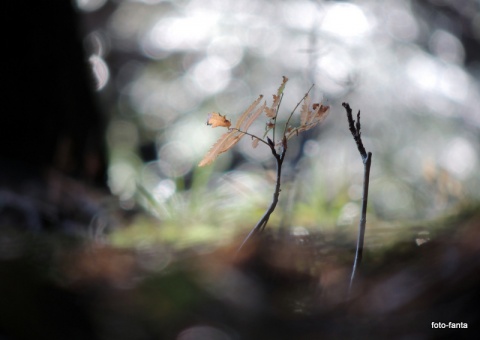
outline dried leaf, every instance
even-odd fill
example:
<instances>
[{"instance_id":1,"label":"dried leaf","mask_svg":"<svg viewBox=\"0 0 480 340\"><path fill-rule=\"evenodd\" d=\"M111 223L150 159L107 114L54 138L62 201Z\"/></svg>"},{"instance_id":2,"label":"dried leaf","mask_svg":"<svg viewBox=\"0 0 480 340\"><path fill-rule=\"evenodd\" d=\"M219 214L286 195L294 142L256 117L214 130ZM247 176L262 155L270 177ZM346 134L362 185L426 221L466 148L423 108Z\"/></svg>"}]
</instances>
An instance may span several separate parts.
<instances>
[{"instance_id":1,"label":"dried leaf","mask_svg":"<svg viewBox=\"0 0 480 340\"><path fill-rule=\"evenodd\" d=\"M323 121L326 117L329 114L327 113L330 107L327 105L322 105L318 103L314 103L313 106L315 114L315 116L322 120Z\"/></svg>"},{"instance_id":2,"label":"dried leaf","mask_svg":"<svg viewBox=\"0 0 480 340\"><path fill-rule=\"evenodd\" d=\"M301 125L293 130L289 131L286 137L289 139L295 135L301 132L306 131L316 126L322 122L328 115L329 110L329 106L325 106L317 103L313 104L314 110L309 110L308 107L304 117L301 118ZM302 114L303 112L303 105L302 107Z\"/></svg>"},{"instance_id":3,"label":"dried leaf","mask_svg":"<svg viewBox=\"0 0 480 340\"><path fill-rule=\"evenodd\" d=\"M219 138L199 164L199 166L204 166L210 164L222 153L227 151L235 145L246 134L237 130L246 131L264 110L266 104L265 103L261 106L257 108L258 105L264 96L260 95L258 99L254 101L240 117L235 126L235 128L224 134ZM224 117L216 113L212 113L207 124L213 118L214 120L211 125L218 120L221 122ZM230 124L229 120L224 124ZM220 126L225 126L227 125L217 125Z\"/></svg>"},{"instance_id":4,"label":"dried leaf","mask_svg":"<svg viewBox=\"0 0 480 340\"><path fill-rule=\"evenodd\" d=\"M235 126L235 128L236 128L243 131L247 131L248 128L253 122L259 116L266 104L264 103L262 107L261 105L262 110L257 109L255 112L254 110L262 99L264 95L260 95L258 99L253 102L242 114L239 118Z\"/></svg>"},{"instance_id":5,"label":"dried leaf","mask_svg":"<svg viewBox=\"0 0 480 340\"><path fill-rule=\"evenodd\" d=\"M275 127L275 125L274 121L270 120L271 121L267 121L265 127L265 131L263 137L264 138L266 137L269 131Z\"/></svg>"},{"instance_id":6,"label":"dried leaf","mask_svg":"<svg viewBox=\"0 0 480 340\"><path fill-rule=\"evenodd\" d=\"M300 120L300 124L301 126L306 124L309 120L311 117L311 110L309 109L310 105L310 96L307 94L304 99L301 109Z\"/></svg>"},{"instance_id":7,"label":"dried leaf","mask_svg":"<svg viewBox=\"0 0 480 340\"><path fill-rule=\"evenodd\" d=\"M284 76L283 75L283 79L282 83L278 89L276 95L273 95L273 102L271 106L269 107L265 107L265 112L267 117L272 118L274 118L276 114L279 104L280 104L281 96L284 90L286 83L288 80L288 78Z\"/></svg>"},{"instance_id":8,"label":"dried leaf","mask_svg":"<svg viewBox=\"0 0 480 340\"><path fill-rule=\"evenodd\" d=\"M231 130L221 136L204 157L199 164L200 167L205 166L212 163L220 154L227 151L237 143L245 134L240 132L236 130Z\"/></svg>"},{"instance_id":9,"label":"dried leaf","mask_svg":"<svg viewBox=\"0 0 480 340\"><path fill-rule=\"evenodd\" d=\"M243 131L247 131L248 129L251 125L260 115L263 112L266 105L266 103L265 103L259 107L253 112L250 114L248 118L243 125L241 129Z\"/></svg>"},{"instance_id":10,"label":"dried leaf","mask_svg":"<svg viewBox=\"0 0 480 340\"><path fill-rule=\"evenodd\" d=\"M275 116L276 111L273 109L269 107L265 107L265 112L267 117L272 118Z\"/></svg>"},{"instance_id":11,"label":"dried leaf","mask_svg":"<svg viewBox=\"0 0 480 340\"><path fill-rule=\"evenodd\" d=\"M252 147L255 148L258 146L260 140L257 138L255 138L252 142Z\"/></svg>"},{"instance_id":12,"label":"dried leaf","mask_svg":"<svg viewBox=\"0 0 480 340\"><path fill-rule=\"evenodd\" d=\"M221 114L214 112L213 112L209 114L207 122L207 125L211 125L213 127L211 128L220 127L225 127L229 128L231 126L231 122L224 116L221 115Z\"/></svg>"}]
</instances>

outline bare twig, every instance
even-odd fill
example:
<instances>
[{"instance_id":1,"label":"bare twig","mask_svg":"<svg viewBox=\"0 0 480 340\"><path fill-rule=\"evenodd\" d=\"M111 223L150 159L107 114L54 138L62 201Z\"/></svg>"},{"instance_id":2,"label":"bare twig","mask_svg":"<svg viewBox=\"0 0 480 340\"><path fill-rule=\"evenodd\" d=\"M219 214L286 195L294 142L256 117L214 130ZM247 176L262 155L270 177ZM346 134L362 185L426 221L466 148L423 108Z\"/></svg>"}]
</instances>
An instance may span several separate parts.
<instances>
[{"instance_id":1,"label":"bare twig","mask_svg":"<svg viewBox=\"0 0 480 340\"><path fill-rule=\"evenodd\" d=\"M345 109L347 113L347 117L349 125L349 129L357 145L357 147L364 163L365 163L367 156L367 154L362 142L360 128L361 130L360 119L360 110L358 111L357 116L357 121L355 125L355 121L352 116L352 111L348 103L342 103L342 105Z\"/></svg>"},{"instance_id":2,"label":"bare twig","mask_svg":"<svg viewBox=\"0 0 480 340\"><path fill-rule=\"evenodd\" d=\"M361 137L360 110L357 114L357 121L355 122L352 115L352 111L348 103L342 103L342 105L346 111L350 131L357 145L358 150L362 158L364 166L363 192L362 201L362 208L357 241L356 251L349 288L349 295L352 288L356 273L361 263L363 254L365 230L366 228L366 215L368 199L369 179L372 156L371 152L366 153Z\"/></svg>"},{"instance_id":3,"label":"bare twig","mask_svg":"<svg viewBox=\"0 0 480 340\"><path fill-rule=\"evenodd\" d=\"M229 130L233 130L237 131L241 133L249 136L253 138L251 139L257 139L258 141L263 143L269 146L269 144L262 139L257 136L247 132L234 127L230 127Z\"/></svg>"},{"instance_id":4,"label":"bare twig","mask_svg":"<svg viewBox=\"0 0 480 340\"><path fill-rule=\"evenodd\" d=\"M246 237L238 249L237 254L239 253L249 239L254 235L264 230L265 227L271 215L275 209L278 202L281 189L281 179L282 167L286 152L287 148L287 143L284 135L283 139L281 151L280 153L277 152L274 143L271 139L267 137L268 143L272 153L276 160L277 169L276 184L271 204L262 217L255 226Z\"/></svg>"}]
</instances>

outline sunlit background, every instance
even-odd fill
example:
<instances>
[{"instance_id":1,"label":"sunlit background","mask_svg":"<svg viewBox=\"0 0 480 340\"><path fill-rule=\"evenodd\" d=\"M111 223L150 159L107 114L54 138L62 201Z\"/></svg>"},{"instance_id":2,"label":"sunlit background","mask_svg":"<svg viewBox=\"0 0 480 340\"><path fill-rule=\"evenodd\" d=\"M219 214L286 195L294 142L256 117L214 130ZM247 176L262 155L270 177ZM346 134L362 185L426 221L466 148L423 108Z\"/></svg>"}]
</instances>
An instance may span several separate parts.
<instances>
[{"instance_id":1,"label":"sunlit background","mask_svg":"<svg viewBox=\"0 0 480 340\"><path fill-rule=\"evenodd\" d=\"M355 112L361 110L363 138L366 147L373 155L368 219L372 225L398 228L402 225L438 218L480 198L478 164L480 116L479 71L480 22L479 2L472 0L391 1L223 0L164 1L160 0L76 0L77 7L83 14L85 44L97 83L98 94L110 122L107 135L110 162L109 185L125 210L141 205L157 218L159 223L139 222L113 236L116 243L164 241L181 243L226 240L251 228L270 202L274 184L274 163L267 147L252 148L248 140L243 141L232 151L221 155L212 166L198 169L197 165L222 132L205 125L208 112L217 111L234 120L261 93L270 101L285 74L289 79L280 109L285 117L313 83L313 98L331 106L330 115L320 127L293 140L289 146L280 206L270 222L273 227L284 227L303 232L333 228L354 228L358 222L361 202L363 164L348 129L342 102L349 102Z\"/></svg>"}]
</instances>

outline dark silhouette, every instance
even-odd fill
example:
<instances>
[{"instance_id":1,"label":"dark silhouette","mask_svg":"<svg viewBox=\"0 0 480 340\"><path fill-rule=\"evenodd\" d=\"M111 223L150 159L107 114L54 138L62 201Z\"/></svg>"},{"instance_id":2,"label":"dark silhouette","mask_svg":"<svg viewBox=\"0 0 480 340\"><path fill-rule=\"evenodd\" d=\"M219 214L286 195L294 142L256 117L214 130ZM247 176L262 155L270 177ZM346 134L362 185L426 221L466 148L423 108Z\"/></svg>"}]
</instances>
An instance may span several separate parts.
<instances>
[{"instance_id":1,"label":"dark silhouette","mask_svg":"<svg viewBox=\"0 0 480 340\"><path fill-rule=\"evenodd\" d=\"M3 53L6 57L4 81L7 91L3 97L3 111L0 117L0 152L2 180L23 180L22 176L41 173L47 168L53 169L89 184L101 187L105 185L104 120L97 106L94 94L94 83L78 30L79 17L70 1L53 1L13 2L4 6L4 14L10 18L10 29L5 40Z\"/></svg>"},{"instance_id":2,"label":"dark silhouette","mask_svg":"<svg viewBox=\"0 0 480 340\"><path fill-rule=\"evenodd\" d=\"M79 35L79 16L71 1L50 1L12 2L4 6L3 13L9 20L9 30L3 40L3 80L2 111L0 115L0 228L5 226L30 230L57 229L72 229L72 225L88 225L94 216L98 215L98 207L89 196L87 188L106 189L106 163L104 139L104 118L97 104L93 75Z\"/></svg>"}]
</instances>

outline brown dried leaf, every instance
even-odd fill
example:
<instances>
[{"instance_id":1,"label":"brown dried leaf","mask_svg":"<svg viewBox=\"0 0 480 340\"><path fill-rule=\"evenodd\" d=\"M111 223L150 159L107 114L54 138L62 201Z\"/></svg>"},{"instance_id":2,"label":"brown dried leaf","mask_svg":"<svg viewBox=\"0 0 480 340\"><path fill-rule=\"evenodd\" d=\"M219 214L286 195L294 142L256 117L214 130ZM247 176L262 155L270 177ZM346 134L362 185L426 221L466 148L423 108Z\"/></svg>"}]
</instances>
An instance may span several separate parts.
<instances>
[{"instance_id":1,"label":"brown dried leaf","mask_svg":"<svg viewBox=\"0 0 480 340\"><path fill-rule=\"evenodd\" d=\"M258 105L264 96L260 95L258 99L254 101L240 117L235 126L235 128L224 134L219 138L199 164L199 166L204 166L210 164L222 153L227 151L235 145L244 135L246 134L237 130L246 131L264 110L266 104L265 103L261 106L257 108ZM231 123L227 120L228 123L223 122L224 117L216 113L212 113L207 124L213 117L212 126L215 123L221 124L219 126L226 126Z\"/></svg>"},{"instance_id":2,"label":"brown dried leaf","mask_svg":"<svg viewBox=\"0 0 480 340\"><path fill-rule=\"evenodd\" d=\"M220 127L225 127L229 128L231 126L231 122L226 117L221 115L221 114L214 112L213 112L209 114L207 122L207 125L211 125L213 127L211 128Z\"/></svg>"},{"instance_id":3,"label":"brown dried leaf","mask_svg":"<svg viewBox=\"0 0 480 340\"><path fill-rule=\"evenodd\" d=\"M272 118L274 118L276 114L281 98L281 94L283 93L286 83L288 80L288 78L284 76L283 75L283 79L282 83L278 89L276 96L274 93L273 98L273 102L271 106L269 107L265 107L265 112L267 117Z\"/></svg>"},{"instance_id":4,"label":"brown dried leaf","mask_svg":"<svg viewBox=\"0 0 480 340\"><path fill-rule=\"evenodd\" d=\"M276 111L269 107L265 107L265 110L266 116L271 118L275 116L275 113Z\"/></svg>"},{"instance_id":5,"label":"brown dried leaf","mask_svg":"<svg viewBox=\"0 0 480 340\"><path fill-rule=\"evenodd\" d=\"M310 96L307 94L304 99L301 109L300 120L300 124L301 126L306 124L309 120L311 117L312 111L311 113L310 106Z\"/></svg>"},{"instance_id":6,"label":"brown dried leaf","mask_svg":"<svg viewBox=\"0 0 480 340\"><path fill-rule=\"evenodd\" d=\"M320 121L321 122L325 119L328 114L329 108L331 108L327 105L323 105L318 103L314 103L316 104L313 104L314 114Z\"/></svg>"},{"instance_id":7,"label":"brown dried leaf","mask_svg":"<svg viewBox=\"0 0 480 340\"><path fill-rule=\"evenodd\" d=\"M252 112L257 106L262 99L264 95L260 95L258 99L253 102L242 114L239 118L235 126L235 128L245 131L246 131L253 121L258 117L259 113L257 112L258 110L252 113Z\"/></svg>"},{"instance_id":8,"label":"brown dried leaf","mask_svg":"<svg viewBox=\"0 0 480 340\"><path fill-rule=\"evenodd\" d=\"M262 105L249 115L247 119L244 123L241 129L243 131L247 131L248 129L251 125L260 115L264 110L266 105L265 101L263 105Z\"/></svg>"},{"instance_id":9,"label":"brown dried leaf","mask_svg":"<svg viewBox=\"0 0 480 340\"><path fill-rule=\"evenodd\" d=\"M308 110L308 115L305 122L298 127L289 132L286 137L289 139L295 135L298 135L298 133L309 130L324 121L324 119L328 116L329 110L329 106L325 106L320 104L313 104L314 110ZM303 106L302 109L303 112Z\"/></svg>"},{"instance_id":10,"label":"brown dried leaf","mask_svg":"<svg viewBox=\"0 0 480 340\"><path fill-rule=\"evenodd\" d=\"M199 164L200 167L205 166L212 163L220 154L227 151L237 143L245 134L240 132L236 130L231 130L221 136L204 157Z\"/></svg>"}]
</instances>

